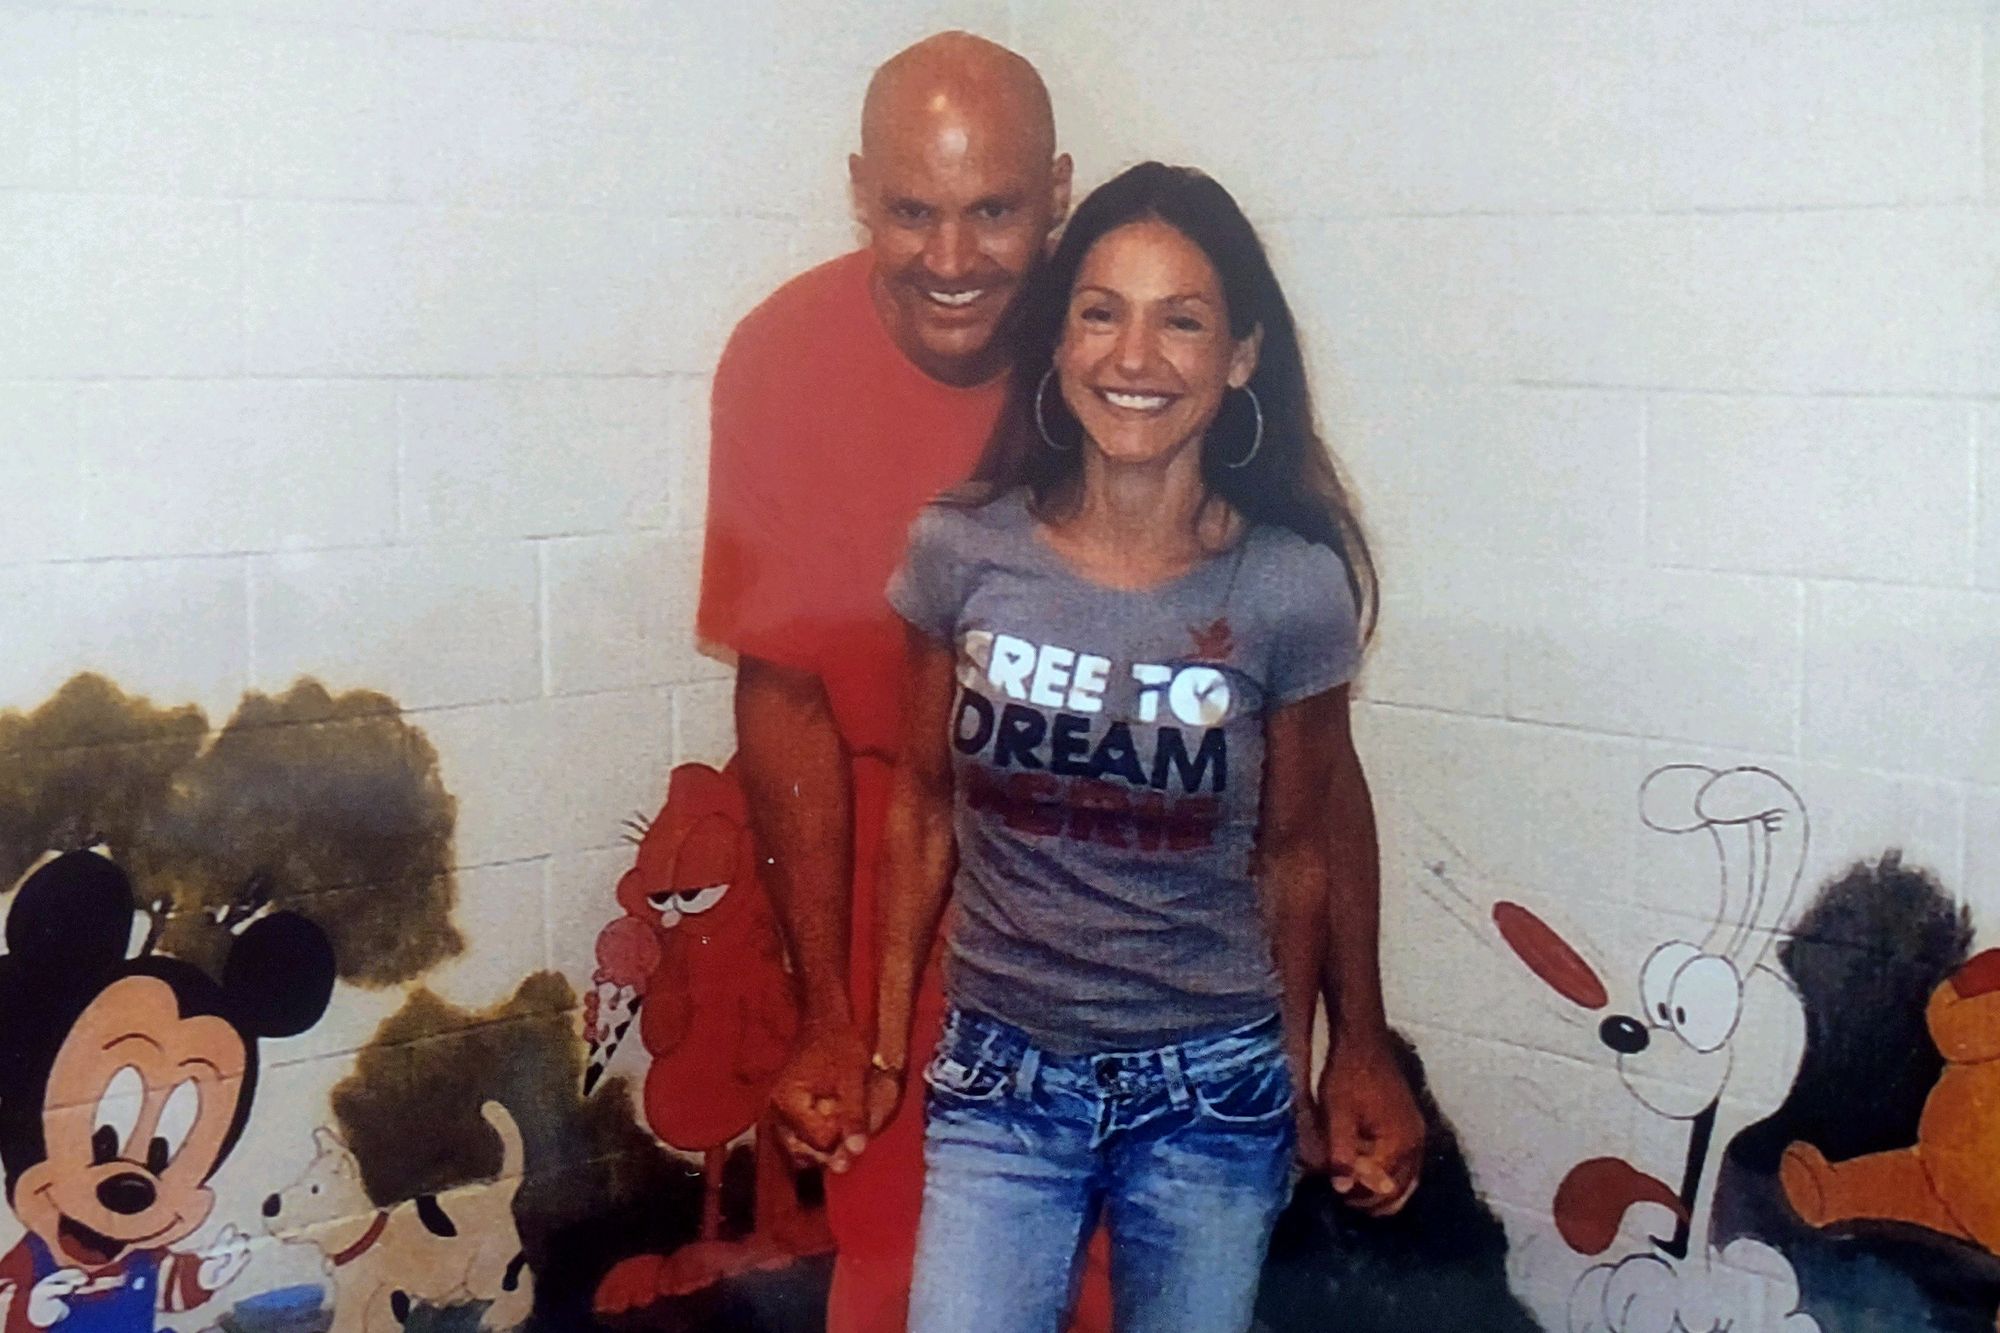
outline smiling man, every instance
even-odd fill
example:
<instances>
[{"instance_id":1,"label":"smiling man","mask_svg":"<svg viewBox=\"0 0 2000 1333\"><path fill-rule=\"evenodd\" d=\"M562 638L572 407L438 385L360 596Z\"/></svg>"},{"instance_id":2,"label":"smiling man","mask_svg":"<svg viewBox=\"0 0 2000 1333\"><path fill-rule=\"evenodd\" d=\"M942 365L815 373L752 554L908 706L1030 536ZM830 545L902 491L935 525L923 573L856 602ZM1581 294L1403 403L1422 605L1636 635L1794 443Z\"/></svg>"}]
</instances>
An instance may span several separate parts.
<instances>
[{"instance_id":1,"label":"smiling man","mask_svg":"<svg viewBox=\"0 0 2000 1333\"><path fill-rule=\"evenodd\" d=\"M940 33L897 55L875 72L864 102L860 151L849 159L854 206L869 245L795 277L744 318L726 348L713 385L710 499L698 633L737 658L738 759L767 883L785 929L802 1009L801 1039L773 1089L774 1119L796 1156L829 1165L828 1208L839 1249L828 1319L830 1333L901 1330L921 1194L921 1107L912 1105L858 1156L875 987L874 867L901 714L903 630L883 594L919 507L968 474L1002 404L1006 352L999 334L1012 300L1068 206L1071 163L1056 152L1050 101L1038 75L1022 57L967 33ZM930 976L912 1049L927 1050L941 1022L941 990Z\"/></svg>"}]
</instances>

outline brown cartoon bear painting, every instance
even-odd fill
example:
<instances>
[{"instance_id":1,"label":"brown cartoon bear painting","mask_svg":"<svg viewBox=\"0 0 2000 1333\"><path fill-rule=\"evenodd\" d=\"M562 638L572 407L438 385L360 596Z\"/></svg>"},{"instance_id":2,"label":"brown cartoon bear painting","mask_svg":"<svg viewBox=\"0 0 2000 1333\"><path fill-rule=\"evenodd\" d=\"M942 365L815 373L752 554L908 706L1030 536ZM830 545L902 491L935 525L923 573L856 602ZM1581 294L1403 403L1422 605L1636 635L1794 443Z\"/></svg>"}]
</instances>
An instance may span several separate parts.
<instances>
[{"instance_id":1,"label":"brown cartoon bear painting","mask_svg":"<svg viewBox=\"0 0 2000 1333\"><path fill-rule=\"evenodd\" d=\"M1947 1066L1925 1102L1915 1146L1831 1163L1811 1144L1793 1143L1783 1155L1779 1174L1787 1198L1802 1219L1817 1228L1849 1221L1892 1221L1915 1225L2000 1252L2000 1123L2000 948L1978 954L1932 992L1925 1021Z\"/></svg>"}]
</instances>

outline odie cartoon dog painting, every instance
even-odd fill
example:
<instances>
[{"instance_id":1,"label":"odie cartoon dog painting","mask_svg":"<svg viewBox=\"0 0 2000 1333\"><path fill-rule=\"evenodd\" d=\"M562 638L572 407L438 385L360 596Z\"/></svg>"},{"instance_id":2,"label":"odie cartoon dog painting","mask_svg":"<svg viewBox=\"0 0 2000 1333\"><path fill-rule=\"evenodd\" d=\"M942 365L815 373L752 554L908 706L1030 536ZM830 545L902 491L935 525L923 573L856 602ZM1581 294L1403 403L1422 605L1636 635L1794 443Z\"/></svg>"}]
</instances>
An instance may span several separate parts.
<instances>
[{"instance_id":1,"label":"odie cartoon dog painting","mask_svg":"<svg viewBox=\"0 0 2000 1333\"><path fill-rule=\"evenodd\" d=\"M219 982L185 961L151 953L152 928L131 958L136 928L158 925L135 911L132 887L123 871L98 850L80 850L45 859L22 882L5 922L7 954L0 958L0 1162L4 1162L7 1199L28 1233L0 1262L0 1295L6 1333L62 1326L67 1333L144 1333L160 1316L198 1306L233 1279L248 1260L248 1246L231 1226L202 1254L172 1248L205 1225L215 1202L207 1183L243 1135L256 1096L259 1039L296 1035L315 1024L328 1006L335 974L334 952L320 929L299 915L277 911L253 920L234 938Z\"/></svg>"},{"instance_id":2,"label":"odie cartoon dog painting","mask_svg":"<svg viewBox=\"0 0 2000 1333\"><path fill-rule=\"evenodd\" d=\"M1685 1128L1685 1153L1664 1176L1611 1156L1578 1163L1563 1179L1552 1207L1558 1233L1575 1252L1592 1257L1613 1252L1629 1212L1646 1203L1666 1209L1675 1222L1669 1234L1651 1234L1642 1247L1589 1267L1571 1293L1569 1333L1721 1333L1750 1325L1757 1311L1773 1310L1768 1327L1790 1333L1815 1333L1817 1322L1797 1308L1799 1289L1790 1264L1775 1248L1746 1236L1716 1247L1711 1238L1712 1209L1724 1150L1736 1133L1779 1107L1799 1068L1805 1041L1805 1012L1792 981L1766 958L1795 895L1806 852L1807 818L1801 799L1786 781L1765 769L1674 765L1652 772L1641 789L1641 818L1656 832L1706 837L1719 857L1720 900L1701 938L1659 941L1638 970L1634 1011L1606 1013L1596 1031L1629 1094L1650 1114ZM1611 996L1597 970L1540 918L1517 903L1499 902L1491 915L1504 941L1560 997L1590 1012L1611 1009Z\"/></svg>"}]
</instances>

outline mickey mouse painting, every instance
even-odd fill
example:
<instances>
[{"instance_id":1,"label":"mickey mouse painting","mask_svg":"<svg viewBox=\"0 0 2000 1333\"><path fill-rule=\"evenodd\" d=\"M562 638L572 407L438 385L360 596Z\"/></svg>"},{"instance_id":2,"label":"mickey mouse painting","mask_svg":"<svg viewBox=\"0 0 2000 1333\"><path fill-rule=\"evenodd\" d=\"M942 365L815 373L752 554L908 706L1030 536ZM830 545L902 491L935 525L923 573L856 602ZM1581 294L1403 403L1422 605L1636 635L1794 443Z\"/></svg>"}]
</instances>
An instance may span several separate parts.
<instances>
[{"instance_id":1,"label":"mickey mouse painting","mask_svg":"<svg viewBox=\"0 0 2000 1333\"><path fill-rule=\"evenodd\" d=\"M220 983L186 961L150 953L153 930L130 959L136 917L132 887L123 871L96 849L63 853L41 863L22 882L5 923L6 955L0 958L0 1165L4 1165L7 1199L28 1234L0 1262L0 1331L20 1333L61 1325L65 1333L151 1333L158 1313L192 1309L228 1283L246 1263L249 1249L231 1227L205 1254L172 1249L204 1225L215 1202L208 1181L246 1129L258 1082L258 1040L295 1035L317 1023L330 999L335 970L332 947L318 927L295 913L273 912L252 920L233 939Z\"/></svg>"}]
</instances>

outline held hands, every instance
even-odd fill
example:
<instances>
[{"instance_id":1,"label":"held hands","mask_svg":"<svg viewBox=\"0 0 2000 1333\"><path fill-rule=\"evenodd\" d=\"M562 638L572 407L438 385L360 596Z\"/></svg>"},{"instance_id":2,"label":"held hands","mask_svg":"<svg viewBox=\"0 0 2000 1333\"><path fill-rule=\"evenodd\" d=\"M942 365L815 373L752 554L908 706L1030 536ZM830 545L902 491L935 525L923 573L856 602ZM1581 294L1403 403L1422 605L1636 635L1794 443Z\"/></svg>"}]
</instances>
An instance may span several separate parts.
<instances>
[{"instance_id":1,"label":"held hands","mask_svg":"<svg viewBox=\"0 0 2000 1333\"><path fill-rule=\"evenodd\" d=\"M1334 1190L1356 1209L1373 1217L1387 1217L1402 1209L1416 1189L1423 1159L1426 1130L1423 1118L1386 1033L1362 1035L1337 1032L1319 1081L1317 1102L1325 1124L1323 1147ZM1302 1133L1301 1154L1304 1158L1307 1139Z\"/></svg>"},{"instance_id":2,"label":"held hands","mask_svg":"<svg viewBox=\"0 0 2000 1333\"><path fill-rule=\"evenodd\" d=\"M904 1068L871 1060L866 1076L865 1097L867 1134L871 1137L881 1132L894 1117L902 1099L907 1076Z\"/></svg>"},{"instance_id":3,"label":"held hands","mask_svg":"<svg viewBox=\"0 0 2000 1333\"><path fill-rule=\"evenodd\" d=\"M836 1173L844 1172L865 1145L869 1111L864 1099L864 1077L868 1069L869 1052L855 1024L844 1018L808 1020L790 1057L779 1072L772 1087L771 1102L780 1143L798 1167L821 1165Z\"/></svg>"}]
</instances>

